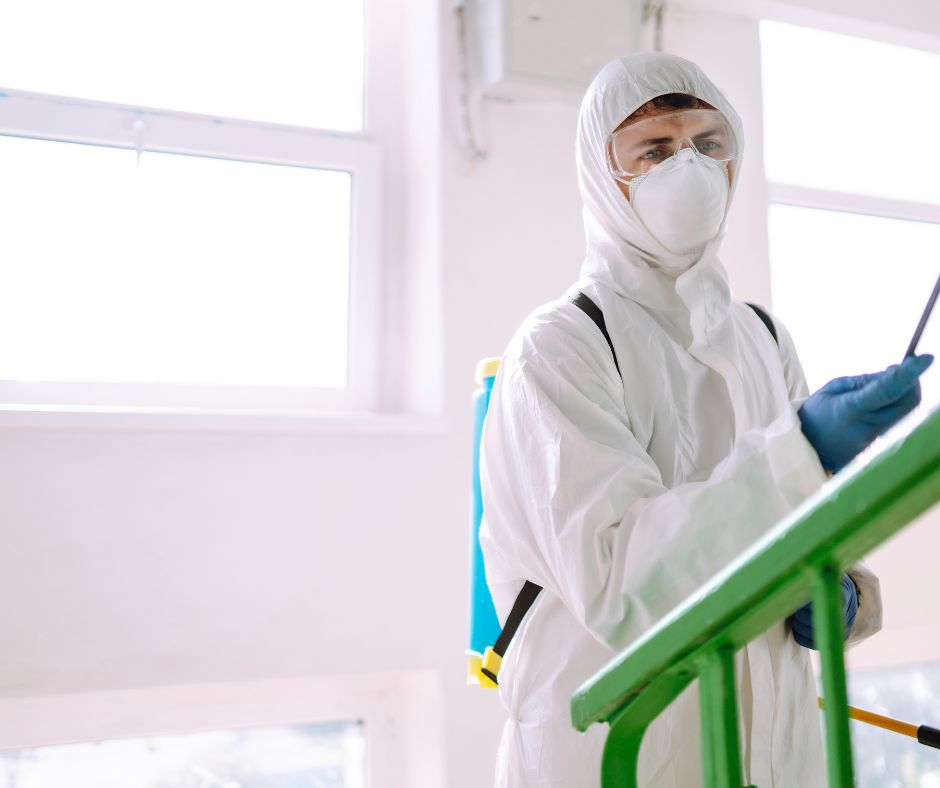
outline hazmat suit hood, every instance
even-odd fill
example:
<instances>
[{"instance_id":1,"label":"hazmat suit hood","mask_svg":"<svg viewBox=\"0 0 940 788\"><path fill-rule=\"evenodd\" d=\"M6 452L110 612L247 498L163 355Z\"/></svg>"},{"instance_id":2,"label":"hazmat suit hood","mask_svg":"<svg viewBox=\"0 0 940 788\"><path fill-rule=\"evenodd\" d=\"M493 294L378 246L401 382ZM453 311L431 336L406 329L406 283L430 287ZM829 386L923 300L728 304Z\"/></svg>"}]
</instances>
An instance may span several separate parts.
<instances>
[{"instance_id":1,"label":"hazmat suit hood","mask_svg":"<svg viewBox=\"0 0 940 788\"><path fill-rule=\"evenodd\" d=\"M611 61L596 76L586 91L580 110L576 143L576 158L586 238L586 257L580 274L621 296L631 299L646 307L686 348L716 346L718 329L727 319L731 300L727 274L717 255L725 233L728 212L739 176L743 149L743 130L740 118L725 97L695 64L675 55L647 51ZM608 171L606 146L608 135L639 107L655 97L670 93L688 94L708 102L723 114L733 129L738 149L724 215L716 235L698 252L682 255L669 251L647 229Z\"/></svg>"}]
</instances>

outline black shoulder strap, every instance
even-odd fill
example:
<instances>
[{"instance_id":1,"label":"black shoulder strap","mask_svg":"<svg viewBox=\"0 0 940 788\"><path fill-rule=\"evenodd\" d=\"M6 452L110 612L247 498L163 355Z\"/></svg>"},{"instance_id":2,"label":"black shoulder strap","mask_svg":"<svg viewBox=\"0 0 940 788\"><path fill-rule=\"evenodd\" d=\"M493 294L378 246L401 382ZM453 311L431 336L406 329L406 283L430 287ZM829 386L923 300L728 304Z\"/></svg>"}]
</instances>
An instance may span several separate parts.
<instances>
[{"instance_id":1,"label":"black shoulder strap","mask_svg":"<svg viewBox=\"0 0 940 788\"><path fill-rule=\"evenodd\" d=\"M525 581L523 587L518 595L508 616L505 624L492 650L502 659L522 620L535 601L541 591L542 587L530 581ZM606 326L603 314L598 306L581 291L571 302L588 315L598 327L607 342L613 356L613 360L619 375L620 370L613 344ZM497 675L482 667L481 671L497 684Z\"/></svg>"},{"instance_id":2,"label":"black shoulder strap","mask_svg":"<svg viewBox=\"0 0 940 788\"><path fill-rule=\"evenodd\" d=\"M571 303L578 307L593 320L602 333L610 348L615 366L619 374L622 376L612 341L607 329L604 317L602 312L592 299L582 292L579 292L577 296L573 299Z\"/></svg>"},{"instance_id":3,"label":"black shoulder strap","mask_svg":"<svg viewBox=\"0 0 940 788\"><path fill-rule=\"evenodd\" d=\"M578 307L593 320L602 333L610 348L617 371L622 375L610 335L607 329L603 314L598 306L584 292L580 292L571 302ZM749 302L745 302L753 310L764 324L774 340L779 346L779 340L775 324L769 314L762 307Z\"/></svg>"},{"instance_id":4,"label":"black shoulder strap","mask_svg":"<svg viewBox=\"0 0 940 788\"><path fill-rule=\"evenodd\" d=\"M502 659L523 618L541 591L542 587L527 580L517 597L507 618L506 623L493 647L493 651ZM498 684L497 675L482 667L481 671L493 681Z\"/></svg>"},{"instance_id":5,"label":"black shoulder strap","mask_svg":"<svg viewBox=\"0 0 940 788\"><path fill-rule=\"evenodd\" d=\"M776 343L779 345L778 337L775 325L771 317L764 309L759 306L749 302L746 302L749 307L753 310L765 325Z\"/></svg>"}]
</instances>

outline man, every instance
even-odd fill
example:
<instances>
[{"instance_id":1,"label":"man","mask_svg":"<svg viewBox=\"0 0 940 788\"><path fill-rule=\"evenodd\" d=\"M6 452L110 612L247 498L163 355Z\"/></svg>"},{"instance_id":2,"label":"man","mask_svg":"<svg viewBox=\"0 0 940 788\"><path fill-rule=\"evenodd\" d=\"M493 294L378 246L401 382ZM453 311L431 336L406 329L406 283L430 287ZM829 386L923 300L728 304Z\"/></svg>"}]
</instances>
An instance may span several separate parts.
<instances>
[{"instance_id":1,"label":"man","mask_svg":"<svg viewBox=\"0 0 940 788\"><path fill-rule=\"evenodd\" d=\"M811 397L789 332L776 321L777 341L749 305L732 300L726 272L717 256L742 160L742 122L722 94L694 64L669 54L645 53L612 62L591 82L579 114L576 153L587 245L581 280L564 296L529 315L508 346L492 396L481 449L485 520L480 533L488 579L502 621L526 580L544 587L503 656L499 691L509 715L496 761L499 788L581 788L599 785L599 763L607 728L596 726L583 735L570 728L571 693L614 656L757 539L919 401L918 376L931 360L921 356L875 375L836 379ZM825 784L815 684L806 645L812 645L811 621L805 609L797 618L801 631L782 621L738 653L736 660L745 780L762 788L808 788ZM648 729L640 755L640 785L686 788L702 784L697 688L692 686ZM861 566L844 579L851 644L880 629L881 603L877 579ZM582 291L603 313L611 341L572 299Z\"/></svg>"}]
</instances>

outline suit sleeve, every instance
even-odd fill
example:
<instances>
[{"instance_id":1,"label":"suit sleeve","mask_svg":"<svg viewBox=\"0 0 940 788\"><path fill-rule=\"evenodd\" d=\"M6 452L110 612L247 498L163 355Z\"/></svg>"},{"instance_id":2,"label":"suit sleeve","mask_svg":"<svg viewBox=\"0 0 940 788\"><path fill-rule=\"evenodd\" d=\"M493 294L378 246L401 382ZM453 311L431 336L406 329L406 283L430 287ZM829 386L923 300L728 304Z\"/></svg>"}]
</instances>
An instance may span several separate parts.
<instances>
[{"instance_id":1,"label":"suit sleeve","mask_svg":"<svg viewBox=\"0 0 940 788\"><path fill-rule=\"evenodd\" d=\"M511 555L515 578L524 577L554 592L597 639L615 649L622 649L760 537L823 483L825 476L814 450L803 435L795 410L791 406L767 427L746 433L707 479L665 488L657 467L633 434L622 404L623 389L609 358L574 332L555 337L559 327L549 325L535 343L525 340L507 356L495 386L484 433L481 468L487 526L480 536L488 566L507 565L499 556Z\"/></svg>"}]
</instances>

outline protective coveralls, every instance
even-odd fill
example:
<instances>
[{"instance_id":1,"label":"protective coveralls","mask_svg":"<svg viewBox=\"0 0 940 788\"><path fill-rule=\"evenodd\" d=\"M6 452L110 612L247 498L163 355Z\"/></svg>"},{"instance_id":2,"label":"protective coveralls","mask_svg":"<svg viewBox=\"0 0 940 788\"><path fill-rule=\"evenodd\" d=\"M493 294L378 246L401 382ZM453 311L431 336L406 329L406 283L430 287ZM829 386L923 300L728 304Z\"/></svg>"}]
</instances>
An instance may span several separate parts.
<instances>
[{"instance_id":1,"label":"protective coveralls","mask_svg":"<svg viewBox=\"0 0 940 788\"><path fill-rule=\"evenodd\" d=\"M560 299L540 307L526 319L509 344L493 392L482 443L481 468L485 518L480 534L488 581L502 622L526 579L545 587L522 623L503 660L499 692L508 714L497 758L498 788L581 788L598 785L606 725L579 734L570 725L570 696L577 687L822 485L826 478L814 449L802 433L797 410L809 391L792 339L778 321L779 347L750 307L731 298L727 274L717 255L727 220L703 250L682 258L668 251L640 221L610 175L605 157L606 137L637 108L662 93L686 93L704 100L725 114L743 150L742 122L727 100L695 64L665 53L643 53L609 63L588 88L579 115L576 152L587 247L580 280ZM745 780L764 788L811 788L825 783L816 688L808 653L781 621L736 655ZM691 687L649 727L639 755L640 786L688 788L702 784L697 683ZM849 642L857 641L880 629L881 603L877 579L862 566L850 572L859 590L859 610ZM568 301L581 289L602 309L623 377L603 336L588 316ZM739 153L728 204L741 170Z\"/></svg>"}]
</instances>

